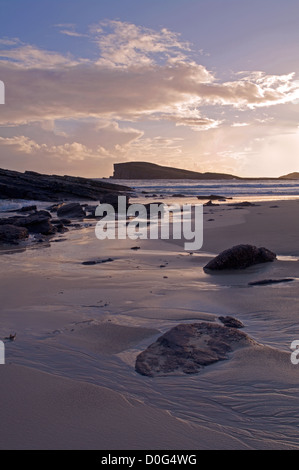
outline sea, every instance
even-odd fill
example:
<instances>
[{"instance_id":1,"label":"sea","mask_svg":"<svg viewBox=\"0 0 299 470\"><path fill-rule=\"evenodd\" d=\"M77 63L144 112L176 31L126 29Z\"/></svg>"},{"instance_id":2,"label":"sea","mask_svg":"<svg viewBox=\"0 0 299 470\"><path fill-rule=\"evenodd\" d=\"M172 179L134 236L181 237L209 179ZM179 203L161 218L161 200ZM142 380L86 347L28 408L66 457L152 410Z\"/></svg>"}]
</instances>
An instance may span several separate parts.
<instances>
[{"instance_id":1,"label":"sea","mask_svg":"<svg viewBox=\"0 0 299 470\"><path fill-rule=\"evenodd\" d=\"M299 180L196 180L189 180L185 179L181 180L121 180L113 179L110 183L125 185L130 187L135 191L135 196L141 199L149 197L157 197L170 198L176 195L181 195L192 200L198 196L204 196L217 195L226 198L232 198L237 201L253 201L272 200L295 199L299 198ZM26 200L0 199L0 212L16 210L24 206L36 204L36 201ZM50 203L40 203L38 208L44 208ZM103 181L107 182L107 179L96 179L99 181Z\"/></svg>"}]
</instances>

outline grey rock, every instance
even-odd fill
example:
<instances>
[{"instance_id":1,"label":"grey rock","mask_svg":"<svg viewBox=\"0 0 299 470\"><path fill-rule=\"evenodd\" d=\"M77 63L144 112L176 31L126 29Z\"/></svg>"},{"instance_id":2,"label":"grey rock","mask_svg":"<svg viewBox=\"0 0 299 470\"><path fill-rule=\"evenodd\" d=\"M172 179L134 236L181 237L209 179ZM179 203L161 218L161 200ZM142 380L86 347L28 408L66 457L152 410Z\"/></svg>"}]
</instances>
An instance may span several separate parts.
<instances>
[{"instance_id":1,"label":"grey rock","mask_svg":"<svg viewBox=\"0 0 299 470\"><path fill-rule=\"evenodd\" d=\"M135 365L135 369L139 374L152 377L161 375L182 374L193 374L197 373L205 367L218 361L224 360L228 359L230 353L239 348L252 346L257 343L244 333L235 328L229 328L215 323L201 322L190 324L179 324L160 337L144 351L137 356Z\"/></svg>"}]
</instances>

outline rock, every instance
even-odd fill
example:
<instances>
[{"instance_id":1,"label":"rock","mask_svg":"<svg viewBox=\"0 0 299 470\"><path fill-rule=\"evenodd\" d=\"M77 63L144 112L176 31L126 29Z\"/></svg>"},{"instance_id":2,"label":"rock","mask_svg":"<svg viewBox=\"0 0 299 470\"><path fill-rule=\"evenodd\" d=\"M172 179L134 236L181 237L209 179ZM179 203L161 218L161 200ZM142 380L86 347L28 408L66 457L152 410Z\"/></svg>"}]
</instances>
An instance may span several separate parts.
<instances>
[{"instance_id":1,"label":"rock","mask_svg":"<svg viewBox=\"0 0 299 470\"><path fill-rule=\"evenodd\" d=\"M251 207L258 206L260 205L256 204L246 201L243 202L230 204L232 205L230 206L237 207Z\"/></svg>"},{"instance_id":2,"label":"rock","mask_svg":"<svg viewBox=\"0 0 299 470\"><path fill-rule=\"evenodd\" d=\"M6 224L0 226L0 242L3 243L16 244L21 240L28 238L29 234L27 229L23 227L19 227L12 225Z\"/></svg>"},{"instance_id":3,"label":"rock","mask_svg":"<svg viewBox=\"0 0 299 470\"><path fill-rule=\"evenodd\" d=\"M98 201L100 197L106 194L113 193L125 194L132 191L130 187L92 179L71 176L45 175L30 171L23 173L15 171L0 169L0 199L19 199L45 201L54 201L52 202L62 201L66 199L70 200L91 200Z\"/></svg>"},{"instance_id":4,"label":"rock","mask_svg":"<svg viewBox=\"0 0 299 470\"><path fill-rule=\"evenodd\" d=\"M77 218L81 219L85 217L85 213L82 207L79 203L73 202L74 203L63 204L57 211L57 216L60 218L70 218L72 219Z\"/></svg>"},{"instance_id":5,"label":"rock","mask_svg":"<svg viewBox=\"0 0 299 470\"><path fill-rule=\"evenodd\" d=\"M45 235L50 235L56 232L56 230L50 222L51 216L48 211L38 211L33 214L26 216L20 216L10 217L6 219L0 219L0 226L7 224L13 225L19 227L25 227L31 233L39 233Z\"/></svg>"},{"instance_id":6,"label":"rock","mask_svg":"<svg viewBox=\"0 0 299 470\"><path fill-rule=\"evenodd\" d=\"M118 200L119 194L115 193L109 193L111 194L106 194L100 197L100 203L103 204L108 204L112 206L115 210L117 213L118 209ZM130 197L126 196L126 209L128 208L129 204L129 198Z\"/></svg>"},{"instance_id":7,"label":"rock","mask_svg":"<svg viewBox=\"0 0 299 470\"><path fill-rule=\"evenodd\" d=\"M249 282L248 285L253 286L262 286L274 284L281 283L286 283L294 281L296 279L291 278L288 278L284 279L274 279L276 280L271 279L267 279L253 282Z\"/></svg>"},{"instance_id":8,"label":"rock","mask_svg":"<svg viewBox=\"0 0 299 470\"><path fill-rule=\"evenodd\" d=\"M115 261L111 258L109 258L107 259L93 260L82 262L82 265L90 266L93 265L101 264Z\"/></svg>"},{"instance_id":9,"label":"rock","mask_svg":"<svg viewBox=\"0 0 299 470\"><path fill-rule=\"evenodd\" d=\"M243 269L256 264L268 262L273 262L276 258L276 254L265 248L264 247L260 248L250 245L238 245L226 250L221 253L207 264L204 268L204 270L220 270Z\"/></svg>"},{"instance_id":10,"label":"rock","mask_svg":"<svg viewBox=\"0 0 299 470\"><path fill-rule=\"evenodd\" d=\"M55 204L54 204L46 208L48 209L45 209L51 212L57 212L58 209L63 206L64 203L57 203Z\"/></svg>"},{"instance_id":11,"label":"rock","mask_svg":"<svg viewBox=\"0 0 299 470\"><path fill-rule=\"evenodd\" d=\"M244 333L235 328L229 328L213 323L201 322L190 324L180 324L170 330L159 338L136 358L135 369L139 374L152 377L161 375L182 374L193 374L197 373L205 367L218 361L228 359L228 354L241 347L247 347L256 343Z\"/></svg>"},{"instance_id":12,"label":"rock","mask_svg":"<svg viewBox=\"0 0 299 470\"><path fill-rule=\"evenodd\" d=\"M227 317L220 316L219 319L224 325L225 327L234 328L244 328L244 324L241 321L230 316L225 316Z\"/></svg>"},{"instance_id":13,"label":"rock","mask_svg":"<svg viewBox=\"0 0 299 470\"><path fill-rule=\"evenodd\" d=\"M25 206L15 211L15 212L20 213L28 212L37 211L37 207L36 205L32 205L30 206Z\"/></svg>"},{"instance_id":14,"label":"rock","mask_svg":"<svg viewBox=\"0 0 299 470\"><path fill-rule=\"evenodd\" d=\"M214 194L207 196L197 196L197 199L201 200L205 200L207 199L211 201L216 200L225 201L226 199L226 197L217 195L212 195ZM231 198L230 198L228 199L233 199Z\"/></svg>"},{"instance_id":15,"label":"rock","mask_svg":"<svg viewBox=\"0 0 299 470\"><path fill-rule=\"evenodd\" d=\"M219 206L219 204L217 204L213 203L211 200L209 201L208 202L203 205L205 206Z\"/></svg>"},{"instance_id":16,"label":"rock","mask_svg":"<svg viewBox=\"0 0 299 470\"><path fill-rule=\"evenodd\" d=\"M181 198L186 197L184 194L178 193L176 193L172 195L172 197L177 198Z\"/></svg>"},{"instance_id":17,"label":"rock","mask_svg":"<svg viewBox=\"0 0 299 470\"><path fill-rule=\"evenodd\" d=\"M85 212L88 213L89 213L90 217L95 217L95 213L98 206L96 205L86 205L85 208Z\"/></svg>"}]
</instances>

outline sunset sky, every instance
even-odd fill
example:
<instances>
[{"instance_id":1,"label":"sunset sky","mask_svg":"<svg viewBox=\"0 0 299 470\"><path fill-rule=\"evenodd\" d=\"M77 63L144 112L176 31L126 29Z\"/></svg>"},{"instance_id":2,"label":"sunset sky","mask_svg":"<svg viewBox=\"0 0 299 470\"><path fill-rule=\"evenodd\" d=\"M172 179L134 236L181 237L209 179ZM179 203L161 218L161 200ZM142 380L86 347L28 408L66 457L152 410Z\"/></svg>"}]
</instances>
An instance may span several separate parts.
<instances>
[{"instance_id":1,"label":"sunset sky","mask_svg":"<svg viewBox=\"0 0 299 470\"><path fill-rule=\"evenodd\" d=\"M108 0L0 0L0 78L5 84L5 104L0 105L0 167L22 171L29 170L50 173L99 177L112 175L113 162L145 161L199 171L229 172L241 176L279 176L299 169L299 0Z\"/></svg>"}]
</instances>

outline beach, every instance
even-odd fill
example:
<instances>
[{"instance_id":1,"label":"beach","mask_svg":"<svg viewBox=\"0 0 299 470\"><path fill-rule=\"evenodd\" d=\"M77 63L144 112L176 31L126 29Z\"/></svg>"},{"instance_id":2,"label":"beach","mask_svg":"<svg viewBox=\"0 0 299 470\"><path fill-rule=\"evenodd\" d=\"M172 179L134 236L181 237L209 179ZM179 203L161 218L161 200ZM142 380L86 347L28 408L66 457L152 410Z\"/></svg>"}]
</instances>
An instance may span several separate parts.
<instances>
[{"instance_id":1,"label":"beach","mask_svg":"<svg viewBox=\"0 0 299 470\"><path fill-rule=\"evenodd\" d=\"M204 241L201 249L193 253L184 250L183 240L98 240L95 235L95 222L55 237L59 242L30 246L25 249L12 248L1 251L1 315L0 338L4 341L6 364L0 366L0 423L0 449L82 449L299 449L299 440L297 430L299 403L298 385L299 367L292 364L290 346L293 340L299 340L298 308L299 252L299 202L295 200L259 201L247 207L234 206L231 201L204 208ZM237 317L245 326L243 330L257 344L236 351L226 360L207 366L197 374L177 374L146 378L135 371L136 356L167 331L180 323L208 322L219 323L220 315ZM203 267L220 252L239 244L249 244L270 249L278 256L275 261L232 272L206 273ZM293 282L253 286L248 283L264 280L291 278ZM110 260L104 263L85 264L95 259ZM16 332L15 342L3 339Z\"/></svg>"}]
</instances>

